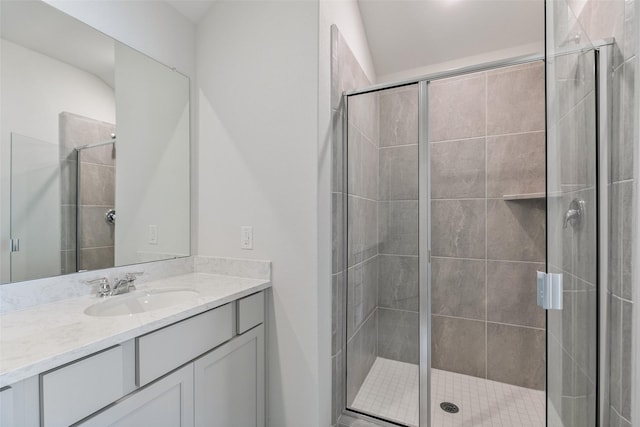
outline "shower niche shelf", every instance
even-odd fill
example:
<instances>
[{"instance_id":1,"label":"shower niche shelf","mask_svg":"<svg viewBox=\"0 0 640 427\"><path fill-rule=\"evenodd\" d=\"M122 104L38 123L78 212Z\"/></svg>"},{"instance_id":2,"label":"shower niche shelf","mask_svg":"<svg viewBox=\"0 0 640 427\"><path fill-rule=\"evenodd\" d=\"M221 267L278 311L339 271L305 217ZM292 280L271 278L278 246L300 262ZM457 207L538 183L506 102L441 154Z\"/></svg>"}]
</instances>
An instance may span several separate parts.
<instances>
[{"instance_id":1,"label":"shower niche shelf","mask_svg":"<svg viewBox=\"0 0 640 427\"><path fill-rule=\"evenodd\" d=\"M544 199L546 195L546 193L545 192L540 192L536 193L528 193L514 194L504 195L502 200L509 201L529 200Z\"/></svg>"}]
</instances>

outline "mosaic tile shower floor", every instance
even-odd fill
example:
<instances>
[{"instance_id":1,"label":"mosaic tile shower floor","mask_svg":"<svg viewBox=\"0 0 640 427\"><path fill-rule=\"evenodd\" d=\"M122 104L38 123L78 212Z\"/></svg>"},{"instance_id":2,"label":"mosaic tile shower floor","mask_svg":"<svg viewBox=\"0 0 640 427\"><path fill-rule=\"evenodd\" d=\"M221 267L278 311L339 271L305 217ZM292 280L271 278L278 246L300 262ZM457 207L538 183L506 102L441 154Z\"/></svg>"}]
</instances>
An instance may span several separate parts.
<instances>
[{"instance_id":1,"label":"mosaic tile shower floor","mask_svg":"<svg viewBox=\"0 0 640 427\"><path fill-rule=\"evenodd\" d=\"M440 370L432 369L432 427L545 427L545 392L511 385L475 377ZM384 418L412 426L417 426L419 418L418 397L418 365L381 358L377 358L354 401L352 408ZM440 402L453 402L461 409L455 414L447 413L440 408Z\"/></svg>"}]
</instances>

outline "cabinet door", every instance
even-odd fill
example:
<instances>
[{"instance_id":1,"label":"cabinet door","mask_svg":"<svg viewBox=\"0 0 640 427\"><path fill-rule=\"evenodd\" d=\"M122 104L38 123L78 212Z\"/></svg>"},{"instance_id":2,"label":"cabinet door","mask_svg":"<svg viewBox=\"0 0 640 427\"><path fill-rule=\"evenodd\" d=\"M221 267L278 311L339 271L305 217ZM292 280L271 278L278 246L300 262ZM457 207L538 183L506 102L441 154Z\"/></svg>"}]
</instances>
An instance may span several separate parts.
<instances>
[{"instance_id":1,"label":"cabinet door","mask_svg":"<svg viewBox=\"0 0 640 427\"><path fill-rule=\"evenodd\" d=\"M189 364L173 373L129 395L103 411L76 425L86 427L102 427L106 426L131 427L151 426L158 427L193 427L193 364Z\"/></svg>"},{"instance_id":2,"label":"cabinet door","mask_svg":"<svg viewBox=\"0 0 640 427\"><path fill-rule=\"evenodd\" d=\"M195 384L195 426L200 427L263 427L265 423L264 356L264 325L260 325L204 356L194 362Z\"/></svg>"}]
</instances>

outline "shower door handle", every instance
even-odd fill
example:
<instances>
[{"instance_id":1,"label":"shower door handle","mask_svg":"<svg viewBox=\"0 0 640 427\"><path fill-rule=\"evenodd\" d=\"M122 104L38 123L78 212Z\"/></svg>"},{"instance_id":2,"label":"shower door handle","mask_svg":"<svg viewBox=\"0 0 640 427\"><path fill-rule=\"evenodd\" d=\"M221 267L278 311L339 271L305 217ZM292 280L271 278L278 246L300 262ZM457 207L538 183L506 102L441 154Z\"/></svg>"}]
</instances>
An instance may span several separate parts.
<instances>
[{"instance_id":1,"label":"shower door handle","mask_svg":"<svg viewBox=\"0 0 640 427\"><path fill-rule=\"evenodd\" d=\"M11 253L20 251L20 239L16 238L12 238L8 240L10 245L9 252Z\"/></svg>"},{"instance_id":2,"label":"shower door handle","mask_svg":"<svg viewBox=\"0 0 640 427\"><path fill-rule=\"evenodd\" d=\"M563 306L563 275L561 274L548 273L537 271L537 305L544 309L550 310L548 309L562 310Z\"/></svg>"}]
</instances>

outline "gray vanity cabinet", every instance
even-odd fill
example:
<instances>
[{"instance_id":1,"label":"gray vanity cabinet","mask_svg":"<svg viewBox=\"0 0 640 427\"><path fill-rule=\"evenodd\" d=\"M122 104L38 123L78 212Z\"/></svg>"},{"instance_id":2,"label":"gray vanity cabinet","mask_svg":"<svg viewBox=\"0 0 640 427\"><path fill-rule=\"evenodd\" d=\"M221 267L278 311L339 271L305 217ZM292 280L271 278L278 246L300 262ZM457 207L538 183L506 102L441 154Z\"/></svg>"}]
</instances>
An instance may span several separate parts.
<instances>
[{"instance_id":1,"label":"gray vanity cabinet","mask_svg":"<svg viewBox=\"0 0 640 427\"><path fill-rule=\"evenodd\" d=\"M139 427L143 426L166 427L193 427L193 377L193 364L189 364L166 376L152 384L128 395L103 411L77 424L78 427L102 427L106 426L121 427Z\"/></svg>"},{"instance_id":2,"label":"gray vanity cabinet","mask_svg":"<svg viewBox=\"0 0 640 427\"><path fill-rule=\"evenodd\" d=\"M27 379L0 390L0 427L61 427L65 426L100 427L108 426L127 427L201 427L264 427L266 423L265 414L265 383L264 292L259 292L204 312Z\"/></svg>"},{"instance_id":3,"label":"gray vanity cabinet","mask_svg":"<svg viewBox=\"0 0 640 427\"><path fill-rule=\"evenodd\" d=\"M260 325L198 359L194 362L195 384L195 427L263 427L265 423L264 371L265 367L264 352L264 326Z\"/></svg>"}]
</instances>

